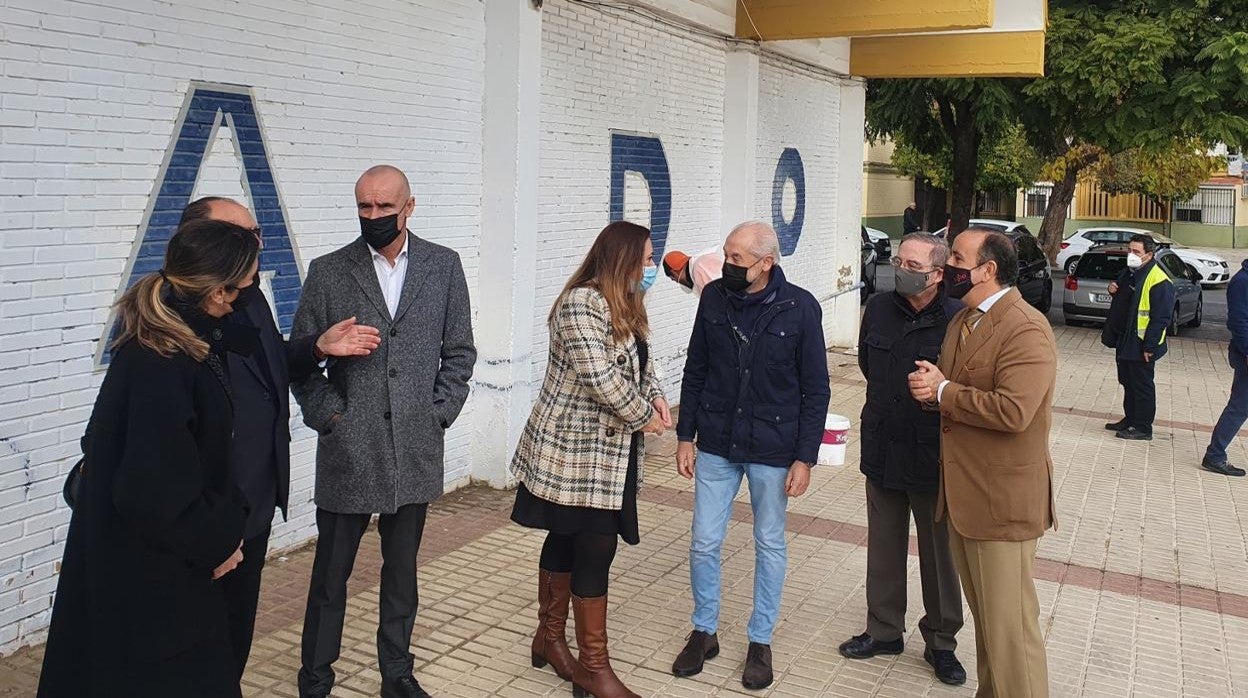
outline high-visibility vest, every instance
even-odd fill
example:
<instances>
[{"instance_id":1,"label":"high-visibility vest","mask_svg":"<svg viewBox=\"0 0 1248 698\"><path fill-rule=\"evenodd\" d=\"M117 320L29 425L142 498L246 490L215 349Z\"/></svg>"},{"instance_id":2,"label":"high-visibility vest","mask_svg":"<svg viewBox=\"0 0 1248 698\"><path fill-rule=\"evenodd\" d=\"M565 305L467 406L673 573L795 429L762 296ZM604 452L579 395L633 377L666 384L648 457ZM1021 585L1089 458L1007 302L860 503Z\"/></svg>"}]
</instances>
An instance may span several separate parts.
<instances>
[{"instance_id":1,"label":"high-visibility vest","mask_svg":"<svg viewBox=\"0 0 1248 698\"><path fill-rule=\"evenodd\" d=\"M1138 337L1142 340L1145 336L1149 324L1151 320L1151 289L1159 283L1171 283L1169 276L1163 271L1159 264L1154 264L1146 276L1139 290L1139 301L1136 319L1136 330ZM1158 344L1164 344L1166 332L1163 328Z\"/></svg>"}]
</instances>

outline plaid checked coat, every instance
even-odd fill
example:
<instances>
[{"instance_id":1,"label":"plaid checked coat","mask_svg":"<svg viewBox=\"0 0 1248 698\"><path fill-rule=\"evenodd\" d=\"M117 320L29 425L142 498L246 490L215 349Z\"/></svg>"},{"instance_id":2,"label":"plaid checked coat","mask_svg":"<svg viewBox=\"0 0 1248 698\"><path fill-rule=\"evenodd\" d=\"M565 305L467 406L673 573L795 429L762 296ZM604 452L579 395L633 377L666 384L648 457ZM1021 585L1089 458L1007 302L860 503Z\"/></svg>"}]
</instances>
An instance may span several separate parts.
<instances>
[{"instance_id":1,"label":"plaid checked coat","mask_svg":"<svg viewBox=\"0 0 1248 698\"><path fill-rule=\"evenodd\" d=\"M510 464L513 473L534 496L560 505L621 510L632 438L654 415L653 400L664 397L652 354L645 375L641 375L636 340L617 342L611 335L611 313L605 298L594 288L576 288L561 301L550 328L549 359L543 386ZM639 469L645 453L638 453Z\"/></svg>"}]
</instances>

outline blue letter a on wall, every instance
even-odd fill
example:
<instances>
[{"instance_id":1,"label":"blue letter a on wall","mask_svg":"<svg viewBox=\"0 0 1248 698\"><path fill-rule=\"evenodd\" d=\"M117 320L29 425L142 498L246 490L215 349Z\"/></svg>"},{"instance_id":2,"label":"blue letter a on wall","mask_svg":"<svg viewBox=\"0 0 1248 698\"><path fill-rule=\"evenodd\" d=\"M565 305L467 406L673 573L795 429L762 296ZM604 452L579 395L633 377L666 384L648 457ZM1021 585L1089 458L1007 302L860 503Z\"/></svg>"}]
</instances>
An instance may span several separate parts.
<instances>
[{"instance_id":1,"label":"blue letter a on wall","mask_svg":"<svg viewBox=\"0 0 1248 698\"><path fill-rule=\"evenodd\" d=\"M288 225L288 219L277 188L251 88L243 86L191 83L158 174L127 265L118 297L138 279L161 268L168 243L175 231L183 210L191 199L210 148L220 127L225 124L232 133L236 156L243 172L242 185L249 201L239 202L249 206L262 230L263 248L260 258L260 270L266 276L272 272L271 283L277 323L283 333L289 332L301 288L300 272ZM100 363L107 363L110 354L108 346L114 333L114 318L111 313L97 354Z\"/></svg>"}]
</instances>

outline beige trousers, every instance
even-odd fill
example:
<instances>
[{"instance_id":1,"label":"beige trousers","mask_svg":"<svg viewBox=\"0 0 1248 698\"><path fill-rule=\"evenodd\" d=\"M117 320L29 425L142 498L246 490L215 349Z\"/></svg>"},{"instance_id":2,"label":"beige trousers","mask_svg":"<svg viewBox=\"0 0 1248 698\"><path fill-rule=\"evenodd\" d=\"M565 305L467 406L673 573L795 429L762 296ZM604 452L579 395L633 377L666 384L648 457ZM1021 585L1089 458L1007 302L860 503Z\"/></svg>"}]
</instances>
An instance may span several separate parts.
<instances>
[{"instance_id":1,"label":"beige trousers","mask_svg":"<svg viewBox=\"0 0 1248 698\"><path fill-rule=\"evenodd\" d=\"M973 615L976 639L978 685L977 698L1045 698L1049 695L1046 653L1039 625L1039 604L1032 574L1037 539L1026 541L981 541L962 538L950 521L949 537L954 563L957 568L966 600Z\"/></svg>"}]
</instances>

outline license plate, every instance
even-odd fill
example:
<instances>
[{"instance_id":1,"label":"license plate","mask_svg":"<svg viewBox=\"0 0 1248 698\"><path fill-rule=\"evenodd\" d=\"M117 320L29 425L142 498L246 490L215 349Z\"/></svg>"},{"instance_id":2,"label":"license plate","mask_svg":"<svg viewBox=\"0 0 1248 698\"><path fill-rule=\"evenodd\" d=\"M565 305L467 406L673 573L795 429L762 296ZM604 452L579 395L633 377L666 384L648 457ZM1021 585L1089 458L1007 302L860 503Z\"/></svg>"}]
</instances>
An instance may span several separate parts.
<instances>
[{"instance_id":1,"label":"license plate","mask_svg":"<svg viewBox=\"0 0 1248 698\"><path fill-rule=\"evenodd\" d=\"M1111 303L1112 299L1111 294L1102 294L1098 293L1094 295L1094 301L1100 303Z\"/></svg>"}]
</instances>

